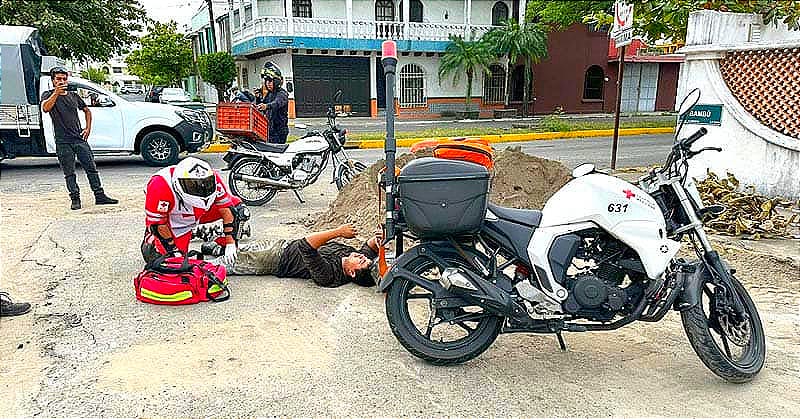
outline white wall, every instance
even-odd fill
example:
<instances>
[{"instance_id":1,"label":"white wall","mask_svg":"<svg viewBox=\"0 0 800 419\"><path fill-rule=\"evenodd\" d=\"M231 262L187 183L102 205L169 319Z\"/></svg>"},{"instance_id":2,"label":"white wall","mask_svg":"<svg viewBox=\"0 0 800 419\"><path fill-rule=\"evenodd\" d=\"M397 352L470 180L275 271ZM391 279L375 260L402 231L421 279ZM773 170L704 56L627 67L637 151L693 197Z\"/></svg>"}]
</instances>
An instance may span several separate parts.
<instances>
[{"instance_id":1,"label":"white wall","mask_svg":"<svg viewBox=\"0 0 800 419\"><path fill-rule=\"evenodd\" d=\"M258 4L259 16L277 16L281 17L285 16L284 9L284 0L258 0Z\"/></svg>"},{"instance_id":2,"label":"white wall","mask_svg":"<svg viewBox=\"0 0 800 419\"><path fill-rule=\"evenodd\" d=\"M768 39L762 38L760 43L747 42L743 37L749 32L730 28L742 29L760 21L753 15L737 14L712 11L701 11L690 14L687 36L687 46L680 51L686 53L686 60L681 66L678 84L678 104L691 89L700 88L702 92L700 104L723 104L721 126L705 126L709 132L692 147L696 149L710 146L723 148L723 152L706 152L690 160L690 175L702 178L708 169L722 176L727 172L733 173L743 185L753 185L759 193L773 196L777 195L800 200L800 140L786 136L763 125L744 109L725 84L719 69L719 59L724 57L726 51L734 48L767 49L777 44L800 46L800 38L792 31L784 30L783 35L778 31L768 33ZM698 130L699 126L687 124L680 136L684 137Z\"/></svg>"},{"instance_id":3,"label":"white wall","mask_svg":"<svg viewBox=\"0 0 800 419\"><path fill-rule=\"evenodd\" d=\"M426 57L402 56L398 58L397 74L398 80L396 85L399 93L399 75L401 70L406 64L413 63L422 67L425 73L425 90L426 97L440 98L443 97L462 98L466 93L466 84L467 86L466 74L461 75L459 83L455 85L453 83L452 75L441 80L441 84L438 76L438 72L440 57ZM473 78L472 97L481 97L483 94L483 76L482 72L477 72Z\"/></svg>"},{"instance_id":4,"label":"white wall","mask_svg":"<svg viewBox=\"0 0 800 419\"><path fill-rule=\"evenodd\" d=\"M492 15L492 9L496 1L490 0L473 0L472 3L471 24L476 25L491 25ZM508 8L508 15L510 19L514 16L513 5L512 1L503 1Z\"/></svg>"}]
</instances>

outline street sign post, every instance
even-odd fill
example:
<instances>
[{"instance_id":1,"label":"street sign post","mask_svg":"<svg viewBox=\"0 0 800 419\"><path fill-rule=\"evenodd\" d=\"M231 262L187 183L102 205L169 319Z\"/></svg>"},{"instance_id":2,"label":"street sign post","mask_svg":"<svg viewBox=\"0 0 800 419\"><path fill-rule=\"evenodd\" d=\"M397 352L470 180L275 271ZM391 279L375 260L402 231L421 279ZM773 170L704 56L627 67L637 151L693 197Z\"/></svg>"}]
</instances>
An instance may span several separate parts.
<instances>
[{"instance_id":1,"label":"street sign post","mask_svg":"<svg viewBox=\"0 0 800 419\"><path fill-rule=\"evenodd\" d=\"M614 22L611 34L615 41L615 45L618 50L619 63L617 81L617 92L615 110L615 121L612 145L611 168L615 170L618 144L619 121L622 91L622 84L624 68L625 47L631 43L633 34L633 5L628 4L623 1L616 1L614 9Z\"/></svg>"}]
</instances>

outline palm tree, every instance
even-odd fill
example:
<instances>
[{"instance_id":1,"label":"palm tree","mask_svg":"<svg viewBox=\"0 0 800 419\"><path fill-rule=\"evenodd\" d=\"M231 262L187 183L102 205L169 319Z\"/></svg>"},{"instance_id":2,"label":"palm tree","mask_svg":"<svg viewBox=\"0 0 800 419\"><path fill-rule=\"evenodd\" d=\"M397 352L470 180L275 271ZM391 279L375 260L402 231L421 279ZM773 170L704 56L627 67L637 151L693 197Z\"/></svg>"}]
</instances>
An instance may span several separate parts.
<instances>
[{"instance_id":1,"label":"palm tree","mask_svg":"<svg viewBox=\"0 0 800 419\"><path fill-rule=\"evenodd\" d=\"M524 62L524 86L522 116L526 115L528 107L531 82L531 73L532 65L547 57L547 33L539 24L529 24L520 25L515 19L509 19L504 22L502 26L492 30L484 35L483 39L490 47L492 52L498 56L507 56L509 65L508 65L505 101L505 107L509 105L511 88L510 83L511 66L521 58Z\"/></svg>"},{"instance_id":2,"label":"palm tree","mask_svg":"<svg viewBox=\"0 0 800 419\"><path fill-rule=\"evenodd\" d=\"M488 67L492 58L492 54L485 43L480 41L466 41L460 36L450 35L450 42L447 47L440 63L438 71L438 75L440 83L442 79L452 75L452 81L454 86L460 82L461 74L465 73L467 77L467 82L465 98L465 112L468 111L471 103L473 79L476 71L481 71L488 74Z\"/></svg>"}]
</instances>

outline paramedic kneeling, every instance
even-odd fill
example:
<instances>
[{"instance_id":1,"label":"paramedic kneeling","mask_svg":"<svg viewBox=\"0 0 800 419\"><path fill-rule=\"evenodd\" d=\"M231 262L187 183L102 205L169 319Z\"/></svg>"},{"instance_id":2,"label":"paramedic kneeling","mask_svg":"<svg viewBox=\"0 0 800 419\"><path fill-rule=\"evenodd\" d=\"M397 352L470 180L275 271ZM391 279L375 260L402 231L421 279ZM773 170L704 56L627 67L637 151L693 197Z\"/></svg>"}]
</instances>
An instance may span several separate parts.
<instances>
[{"instance_id":1,"label":"paramedic kneeling","mask_svg":"<svg viewBox=\"0 0 800 419\"><path fill-rule=\"evenodd\" d=\"M162 169L152 176L147 186L145 207L146 217L146 227L145 236L141 246L142 254L147 264L160 256L169 254L179 256L187 252L193 229L199 224L222 220L225 246L222 260L226 263L232 264L237 257L236 228L241 225L240 220L243 213L241 201L229 193L220 176L207 162L193 157L189 157L172 166Z\"/></svg>"},{"instance_id":2,"label":"paramedic kneeling","mask_svg":"<svg viewBox=\"0 0 800 419\"><path fill-rule=\"evenodd\" d=\"M377 278L376 265L373 261L377 256L378 246L382 240L380 231L376 232L375 236L366 241L359 250L331 240L338 238L355 238L356 232L352 225L346 224L334 229L318 232L296 240L263 240L250 242L242 245L238 259L232 264L224 263L228 273L238 275L274 275L280 278L297 278L310 279L316 284L323 287L337 287L351 282L361 286L374 286ZM203 253L215 256L223 252L215 243L207 243L202 246Z\"/></svg>"}]
</instances>

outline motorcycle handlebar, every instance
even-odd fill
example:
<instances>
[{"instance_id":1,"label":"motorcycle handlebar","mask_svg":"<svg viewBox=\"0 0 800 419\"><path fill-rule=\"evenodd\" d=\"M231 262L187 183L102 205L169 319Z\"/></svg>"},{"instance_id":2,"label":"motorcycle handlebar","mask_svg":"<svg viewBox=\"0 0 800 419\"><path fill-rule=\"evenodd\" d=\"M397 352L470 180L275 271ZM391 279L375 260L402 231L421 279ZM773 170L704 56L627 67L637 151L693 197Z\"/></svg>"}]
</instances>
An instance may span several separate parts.
<instances>
[{"instance_id":1,"label":"motorcycle handlebar","mask_svg":"<svg viewBox=\"0 0 800 419\"><path fill-rule=\"evenodd\" d=\"M700 129L681 142L683 146L687 149L691 147L692 144L702 137L707 134L708 130L704 127L701 127Z\"/></svg>"}]
</instances>

